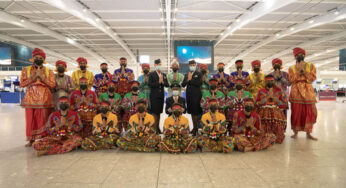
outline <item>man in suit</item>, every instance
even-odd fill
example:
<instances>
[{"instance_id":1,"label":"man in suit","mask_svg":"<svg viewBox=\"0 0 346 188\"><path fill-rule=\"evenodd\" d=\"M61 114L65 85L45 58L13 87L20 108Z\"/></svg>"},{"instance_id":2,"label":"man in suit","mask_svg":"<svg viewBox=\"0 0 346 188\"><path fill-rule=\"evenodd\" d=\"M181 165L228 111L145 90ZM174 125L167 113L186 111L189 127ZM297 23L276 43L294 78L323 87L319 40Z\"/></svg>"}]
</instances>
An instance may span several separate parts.
<instances>
[{"instance_id":1,"label":"man in suit","mask_svg":"<svg viewBox=\"0 0 346 188\"><path fill-rule=\"evenodd\" d=\"M184 80L182 84L183 87L187 86L186 90L186 94L187 110L189 114L191 114L193 123L193 127L192 134L195 136L197 134L198 126L198 121L199 123L198 117L201 113L200 103L202 95L201 91L202 79L202 74L196 70L196 63L194 60L190 60L192 61L189 61L189 73L184 75Z\"/></svg>"},{"instance_id":2,"label":"man in suit","mask_svg":"<svg viewBox=\"0 0 346 188\"><path fill-rule=\"evenodd\" d=\"M171 85L172 96L167 98L166 101L166 115L167 113L170 117L172 114L172 108L173 104L178 103L182 105L184 109L184 112L182 113L186 113L186 109L185 100L183 97L179 96L181 88L179 84L176 83Z\"/></svg>"},{"instance_id":3,"label":"man in suit","mask_svg":"<svg viewBox=\"0 0 346 188\"><path fill-rule=\"evenodd\" d=\"M164 87L168 87L168 83L166 74L162 73L161 68L161 61L162 60L158 59L154 62L155 71L151 72L149 75L149 86L151 91L150 94L151 108L150 108L155 120L155 127L158 133L161 134L161 132L159 128L160 116L160 115L163 111L164 101Z\"/></svg>"}]
</instances>

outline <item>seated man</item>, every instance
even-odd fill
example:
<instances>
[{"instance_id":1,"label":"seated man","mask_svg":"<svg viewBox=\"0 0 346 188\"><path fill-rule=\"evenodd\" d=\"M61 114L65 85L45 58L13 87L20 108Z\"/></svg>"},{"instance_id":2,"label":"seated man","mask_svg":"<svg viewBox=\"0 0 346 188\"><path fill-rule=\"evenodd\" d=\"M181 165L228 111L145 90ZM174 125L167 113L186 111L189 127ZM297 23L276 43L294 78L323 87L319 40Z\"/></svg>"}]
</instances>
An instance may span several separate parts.
<instances>
[{"instance_id":1,"label":"seated man","mask_svg":"<svg viewBox=\"0 0 346 188\"><path fill-rule=\"evenodd\" d=\"M118 123L117 116L109 111L110 109L109 103L105 102L101 102L100 109L101 113L96 115L93 120L93 126L92 135L84 139L82 143L82 148L85 150L92 151L104 149L111 149L114 145L115 147L116 142L119 138L120 132L117 126Z\"/></svg>"},{"instance_id":2,"label":"seated man","mask_svg":"<svg viewBox=\"0 0 346 188\"><path fill-rule=\"evenodd\" d=\"M282 143L285 137L286 117L283 112L286 108L286 102L283 101L283 95L282 91L279 87L275 86L275 78L271 75L267 75L265 78L266 86L260 90L257 95L256 104L258 107L258 113L261 118L261 123L266 133L274 133L276 137L276 143Z\"/></svg>"},{"instance_id":3,"label":"seated man","mask_svg":"<svg viewBox=\"0 0 346 188\"><path fill-rule=\"evenodd\" d=\"M176 153L188 153L195 152L197 148L197 142L196 138L189 136L189 132L190 132L188 119L182 115L183 110L184 110L182 105L178 103L177 103L172 106L172 109L173 115L166 118L164 122L164 126L163 131L164 137L161 142L159 146L161 151L163 152Z\"/></svg>"},{"instance_id":4,"label":"seated man","mask_svg":"<svg viewBox=\"0 0 346 188\"><path fill-rule=\"evenodd\" d=\"M211 99L209 103L210 112L205 113L202 117L201 121L202 125L202 134L198 139L198 145L201 149L202 152L221 152L228 153L232 151L233 151L234 146L233 145L233 138L227 136L227 132L226 121L225 116L221 113L218 112L218 103L216 99Z\"/></svg>"},{"instance_id":5,"label":"seated man","mask_svg":"<svg viewBox=\"0 0 346 188\"><path fill-rule=\"evenodd\" d=\"M204 92L202 95L201 103L201 107L203 111L203 114L207 113L209 110L209 100L214 99L215 99L218 101L219 107L219 112L223 113L225 101L225 96L222 91L217 90L217 85L218 83L216 79L210 79L209 82L209 90Z\"/></svg>"},{"instance_id":6,"label":"seated man","mask_svg":"<svg viewBox=\"0 0 346 188\"><path fill-rule=\"evenodd\" d=\"M69 152L81 145L82 138L76 133L81 130L82 126L81 122L79 118L78 113L69 109L70 105L69 99L65 96L58 99L59 111L54 112L50 115L46 126L47 130L48 136L42 139L38 140L33 143L33 147L37 152L37 156L55 154L60 154Z\"/></svg>"},{"instance_id":7,"label":"seated man","mask_svg":"<svg viewBox=\"0 0 346 188\"><path fill-rule=\"evenodd\" d=\"M156 129L154 125L154 117L148 113L146 111L147 104L145 100L142 99L137 102L137 110L138 112L130 117L128 130L125 136L121 138L117 141L118 146L122 149L126 151L135 151L154 152L158 150L158 145L160 142L160 137L157 133Z\"/></svg>"},{"instance_id":8,"label":"seated man","mask_svg":"<svg viewBox=\"0 0 346 188\"><path fill-rule=\"evenodd\" d=\"M275 135L271 133L266 133L262 131L260 119L258 115L254 110L254 103L252 98L246 98L244 101L245 109L235 113L234 118L232 129L232 133L234 136L234 143L237 149L244 152L249 151L256 151L260 150L265 149L271 146L275 143Z\"/></svg>"},{"instance_id":9,"label":"seated man","mask_svg":"<svg viewBox=\"0 0 346 188\"><path fill-rule=\"evenodd\" d=\"M180 96L180 85L178 84L172 84L171 86L172 96L167 98L166 101L166 105L165 109L167 115L168 114L170 117L172 114L172 106L174 103L178 103L182 104L184 108L184 112L182 113L186 113L186 109L185 100L184 98Z\"/></svg>"},{"instance_id":10,"label":"seated man","mask_svg":"<svg viewBox=\"0 0 346 188\"><path fill-rule=\"evenodd\" d=\"M118 108L122 101L121 95L115 92L115 83L112 81L111 81L107 83L108 89L107 87L107 92L101 94L99 98L100 103L101 102L105 102L109 103L111 112L114 114L116 114L118 110Z\"/></svg>"}]
</instances>

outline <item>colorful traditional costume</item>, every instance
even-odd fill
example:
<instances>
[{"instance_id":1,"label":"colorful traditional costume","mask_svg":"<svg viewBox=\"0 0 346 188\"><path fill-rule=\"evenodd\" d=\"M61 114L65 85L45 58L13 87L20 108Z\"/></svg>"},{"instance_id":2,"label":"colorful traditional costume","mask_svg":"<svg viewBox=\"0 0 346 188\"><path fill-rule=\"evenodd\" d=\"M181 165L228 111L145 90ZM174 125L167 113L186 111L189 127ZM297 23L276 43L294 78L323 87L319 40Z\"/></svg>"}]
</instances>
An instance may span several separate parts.
<instances>
[{"instance_id":1,"label":"colorful traditional costume","mask_svg":"<svg viewBox=\"0 0 346 188\"><path fill-rule=\"evenodd\" d=\"M84 73L82 70L77 70L72 73L72 77L74 84L76 88L76 90L78 90L80 89L79 84L80 86L79 82L80 78L84 77L85 78L88 80L88 84L87 84L89 91L92 88L93 84L94 77L92 72L91 72L87 70L86 69ZM80 57L75 61L77 61L79 65L82 62L88 63L87 62L86 58Z\"/></svg>"},{"instance_id":2,"label":"colorful traditional costume","mask_svg":"<svg viewBox=\"0 0 346 188\"><path fill-rule=\"evenodd\" d=\"M25 109L26 131L26 139L32 141L38 138L40 138L46 135L45 125L51 112L54 107L53 98L51 91L55 86L55 76L53 71L43 66L37 66L35 62L34 65L26 67L21 71L20 84L20 88L27 88L21 105ZM35 48L32 53L33 58L37 61L37 57L40 56L44 59L47 58L45 54L41 49ZM36 76L38 71L40 71L41 78Z\"/></svg>"},{"instance_id":3,"label":"colorful traditional costume","mask_svg":"<svg viewBox=\"0 0 346 188\"><path fill-rule=\"evenodd\" d=\"M96 74L94 77L93 86L98 97L102 94L102 93L107 92L108 86L107 84L112 80L112 75L108 71L104 73ZM107 64L106 63L102 63L101 66L107 66Z\"/></svg>"},{"instance_id":4,"label":"colorful traditional costume","mask_svg":"<svg viewBox=\"0 0 346 188\"><path fill-rule=\"evenodd\" d=\"M219 72L213 75L213 78L217 80L218 84L217 86L218 90L224 93L225 96L228 92L229 87L230 89L230 76L227 74L223 72L224 63L219 63L217 66L219 70L220 68L219 69L220 65L222 68L222 72ZM223 79L221 79L221 75L223 74Z\"/></svg>"},{"instance_id":5,"label":"colorful traditional costume","mask_svg":"<svg viewBox=\"0 0 346 188\"><path fill-rule=\"evenodd\" d=\"M250 84L249 73L244 71L241 71L241 75L240 76L238 71L235 71L230 74L230 88L233 88L235 86L235 82L237 79L241 79L247 88ZM236 67L243 67L243 60L237 60L235 63Z\"/></svg>"},{"instance_id":6,"label":"colorful traditional costume","mask_svg":"<svg viewBox=\"0 0 346 188\"><path fill-rule=\"evenodd\" d=\"M58 100L60 97L65 96L69 97L71 92L75 90L75 87L73 81L71 77L65 74L61 75L60 76L58 72L55 76L56 87L52 91L54 99L55 108L57 111L57 106ZM66 70L67 66L65 61L60 60L56 62L56 67L58 67L60 65L64 66L66 72Z\"/></svg>"},{"instance_id":7,"label":"colorful traditional costume","mask_svg":"<svg viewBox=\"0 0 346 188\"><path fill-rule=\"evenodd\" d=\"M209 110L209 100L214 99L215 99L218 101L219 107L219 111L222 112L223 112L225 104L225 96L222 92L218 90L214 90L214 91L209 90L205 92L204 92L202 96L200 104L204 114L208 112ZM209 85L217 83L218 82L214 79L210 79L209 81Z\"/></svg>"},{"instance_id":8,"label":"colorful traditional costume","mask_svg":"<svg viewBox=\"0 0 346 188\"><path fill-rule=\"evenodd\" d=\"M113 80L116 84L116 92L120 94L123 97L126 93L130 92L130 88L131 90L129 83L135 79L135 76L132 69L126 68L124 66L126 65L127 61L127 59L125 58L120 58L120 63L122 66L121 68L117 69L114 71ZM124 67L124 74L122 74L122 68Z\"/></svg>"},{"instance_id":9,"label":"colorful traditional costume","mask_svg":"<svg viewBox=\"0 0 346 188\"><path fill-rule=\"evenodd\" d=\"M101 94L99 98L99 101L102 102L106 102L110 104L110 109L113 114L117 114L119 110L118 107L121 105L122 99L120 94L116 93L115 94L115 84L111 81L107 84L108 86L108 91L106 92ZM112 91L113 92L109 91L110 88L113 88Z\"/></svg>"},{"instance_id":10,"label":"colorful traditional costume","mask_svg":"<svg viewBox=\"0 0 346 188\"><path fill-rule=\"evenodd\" d=\"M256 73L251 73L249 77L250 81L250 86L246 89L251 92L252 95L254 100L256 99L258 91L263 88L265 87L265 81L264 79L265 75L263 73L259 72L258 71L259 77L260 78L257 78ZM259 60L255 60L251 63L254 70L256 66L257 69L260 69L261 66L261 62Z\"/></svg>"},{"instance_id":11,"label":"colorful traditional costume","mask_svg":"<svg viewBox=\"0 0 346 188\"><path fill-rule=\"evenodd\" d=\"M208 65L204 64L200 64L199 67L200 71L202 72L204 69L206 73L205 77L205 81L203 81L203 72L202 75L202 84L200 88L203 95L204 92L209 90L209 81L212 77L211 73L210 75L208 69Z\"/></svg>"},{"instance_id":12,"label":"colorful traditional costume","mask_svg":"<svg viewBox=\"0 0 346 188\"><path fill-rule=\"evenodd\" d=\"M146 63L145 63L143 64L142 65L142 71L147 70L147 73L139 76L138 78L138 82L140 83L139 87L140 91L142 91L148 98L148 107L149 107L148 111L150 111L150 99L149 101L150 94L149 79L150 65Z\"/></svg>"}]
</instances>

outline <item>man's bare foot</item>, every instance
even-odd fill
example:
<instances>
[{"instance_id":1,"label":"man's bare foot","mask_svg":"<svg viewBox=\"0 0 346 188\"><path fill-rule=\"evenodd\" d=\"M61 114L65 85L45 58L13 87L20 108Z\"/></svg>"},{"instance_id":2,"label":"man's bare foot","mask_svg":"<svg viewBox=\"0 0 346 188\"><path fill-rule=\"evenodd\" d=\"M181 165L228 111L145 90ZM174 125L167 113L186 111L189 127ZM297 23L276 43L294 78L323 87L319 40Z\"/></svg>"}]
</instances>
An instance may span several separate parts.
<instances>
[{"instance_id":1,"label":"man's bare foot","mask_svg":"<svg viewBox=\"0 0 346 188\"><path fill-rule=\"evenodd\" d=\"M307 138L315 141L318 141L318 139L314 137L309 133L307 133Z\"/></svg>"},{"instance_id":2,"label":"man's bare foot","mask_svg":"<svg viewBox=\"0 0 346 188\"><path fill-rule=\"evenodd\" d=\"M29 141L26 145L25 143L25 147L31 147L34 141L33 140Z\"/></svg>"},{"instance_id":3,"label":"man's bare foot","mask_svg":"<svg viewBox=\"0 0 346 188\"><path fill-rule=\"evenodd\" d=\"M291 136L291 138L296 139L298 134L297 133L293 133L295 134Z\"/></svg>"}]
</instances>

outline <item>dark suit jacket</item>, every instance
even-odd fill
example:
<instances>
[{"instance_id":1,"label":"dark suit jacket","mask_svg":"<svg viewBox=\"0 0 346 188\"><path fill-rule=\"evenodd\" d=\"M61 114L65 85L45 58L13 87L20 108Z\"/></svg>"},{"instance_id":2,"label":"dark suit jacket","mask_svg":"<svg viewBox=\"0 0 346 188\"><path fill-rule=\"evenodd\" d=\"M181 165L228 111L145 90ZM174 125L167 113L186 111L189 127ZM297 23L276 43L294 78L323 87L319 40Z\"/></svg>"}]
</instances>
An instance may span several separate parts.
<instances>
[{"instance_id":1,"label":"dark suit jacket","mask_svg":"<svg viewBox=\"0 0 346 188\"><path fill-rule=\"evenodd\" d=\"M184 80L182 84L183 87L187 86L186 87L186 95L187 109L188 113L192 114L193 115L197 115L201 113L200 105L200 101L202 96L201 90L200 88L202 84L202 73L195 71L192 76L192 78L189 82L188 79L188 74L185 74L184 76Z\"/></svg>"},{"instance_id":2,"label":"dark suit jacket","mask_svg":"<svg viewBox=\"0 0 346 188\"><path fill-rule=\"evenodd\" d=\"M150 99L151 107L150 109L152 113L159 114L163 112L164 94L164 87L168 87L168 83L166 74L162 73L164 82L163 84L159 83L159 76L156 71L154 71L150 73L149 76L148 84L150 88Z\"/></svg>"},{"instance_id":3,"label":"dark suit jacket","mask_svg":"<svg viewBox=\"0 0 346 188\"><path fill-rule=\"evenodd\" d=\"M166 114L170 115L168 116L172 115L172 112L169 112L169 108L170 110L172 106L174 103L174 99L172 95L170 98L169 96L166 100L166 106L165 108ZM182 113L186 113L186 109L185 98L178 96L178 103L182 104L184 108L184 112Z\"/></svg>"}]
</instances>

